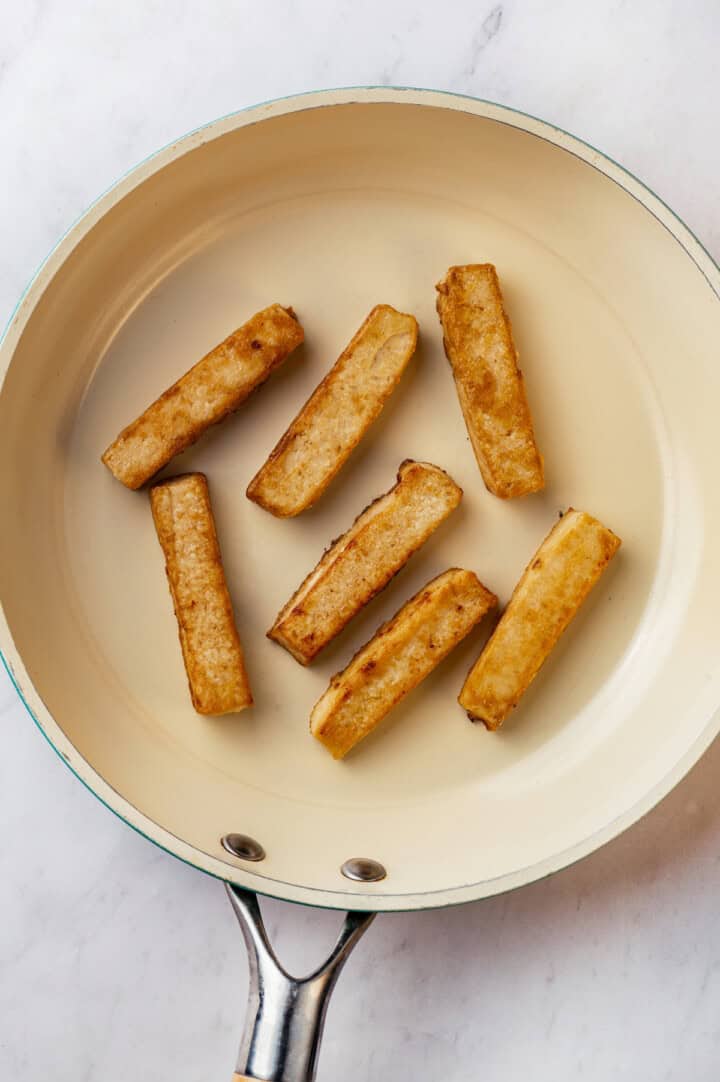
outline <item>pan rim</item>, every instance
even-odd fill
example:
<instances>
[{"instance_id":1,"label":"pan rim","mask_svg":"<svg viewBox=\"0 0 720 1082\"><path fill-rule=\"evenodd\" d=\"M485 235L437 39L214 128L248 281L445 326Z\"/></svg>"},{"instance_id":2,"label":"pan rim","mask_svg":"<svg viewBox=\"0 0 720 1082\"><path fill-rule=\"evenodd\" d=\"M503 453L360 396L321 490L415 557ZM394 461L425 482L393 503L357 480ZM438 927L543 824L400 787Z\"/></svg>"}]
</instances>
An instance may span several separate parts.
<instances>
[{"instance_id":1,"label":"pan rim","mask_svg":"<svg viewBox=\"0 0 720 1082\"><path fill-rule=\"evenodd\" d=\"M705 278L716 297L720 300L720 268L692 231L662 199L628 170L583 140L528 113L489 101L456 93L409 87L360 86L336 88L286 96L235 111L192 130L149 156L121 176L67 229L35 272L18 301L0 338L0 391L17 343L41 295L75 246L106 212L144 181L190 150L230 131L273 117L311 109L358 103L403 104L450 109L503 123L531 134L577 157L611 179L643 206L674 237ZM458 904L501 893L543 878L590 854L643 817L690 771L720 730L720 710L715 710L690 748L644 797L603 827L571 847L531 865L493 879L437 890L404 894L384 893L381 885L328 891L273 879L198 850L154 822L108 785L71 744L35 689L16 650L0 600L0 658L21 701L51 747L87 789L124 822L161 849L203 872L284 900L336 909L415 910Z\"/></svg>"}]
</instances>

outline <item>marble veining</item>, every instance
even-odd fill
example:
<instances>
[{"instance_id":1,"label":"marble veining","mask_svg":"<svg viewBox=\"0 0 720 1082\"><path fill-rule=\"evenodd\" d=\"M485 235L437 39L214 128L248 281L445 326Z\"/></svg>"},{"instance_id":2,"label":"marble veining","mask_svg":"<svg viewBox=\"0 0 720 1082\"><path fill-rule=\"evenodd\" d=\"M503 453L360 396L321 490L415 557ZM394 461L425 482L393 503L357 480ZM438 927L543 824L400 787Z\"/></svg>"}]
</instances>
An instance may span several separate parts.
<instances>
[{"instance_id":1,"label":"marble veining","mask_svg":"<svg viewBox=\"0 0 720 1082\"><path fill-rule=\"evenodd\" d=\"M606 0L598 4L479 2L279 0L274 4L140 2L30 0L0 9L0 130L2 141L0 324L4 324L29 276L59 235L101 190L147 154L192 127L252 102L319 86L371 83L434 86L494 99L544 117L593 142L632 169L681 214L717 259L720 255L716 68L720 7L704 0ZM318 1080L492 1082L581 1078L590 1082L714 1082L719 1073L720 891L720 748L715 747L664 804L621 838L573 868L514 894L457 909L380 917L348 963L330 1009ZM246 983L243 945L220 885L165 855L122 825L74 780L29 720L4 673L0 679L0 718L5 743L0 764L0 1079L21 1082L52 1076L53 1082L188 1082L229 1077L239 1037ZM338 928L340 916L267 901L264 906L270 932L289 968L306 970L325 952Z\"/></svg>"}]
</instances>

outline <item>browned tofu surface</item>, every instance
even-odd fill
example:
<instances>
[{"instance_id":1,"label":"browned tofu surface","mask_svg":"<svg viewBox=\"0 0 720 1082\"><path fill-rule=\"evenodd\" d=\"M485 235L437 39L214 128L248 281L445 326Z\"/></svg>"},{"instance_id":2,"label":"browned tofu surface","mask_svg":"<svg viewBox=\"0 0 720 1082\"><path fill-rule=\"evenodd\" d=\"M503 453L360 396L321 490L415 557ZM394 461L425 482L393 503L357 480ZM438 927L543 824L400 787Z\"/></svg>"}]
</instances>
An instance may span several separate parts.
<instances>
[{"instance_id":1,"label":"browned tofu surface","mask_svg":"<svg viewBox=\"0 0 720 1082\"><path fill-rule=\"evenodd\" d=\"M522 576L494 632L467 678L458 700L473 720L481 720L491 731L499 728L531 683L560 637L621 544L620 539L595 518L583 512L570 509L554 527L539 548Z\"/></svg>"},{"instance_id":2,"label":"browned tofu surface","mask_svg":"<svg viewBox=\"0 0 720 1082\"><path fill-rule=\"evenodd\" d=\"M444 470L427 463L407 461L400 465L396 485L362 512L347 532L333 543L278 616L268 635L287 649L303 664L308 664L390 580L460 502L462 491Z\"/></svg>"},{"instance_id":3,"label":"browned tofu surface","mask_svg":"<svg viewBox=\"0 0 720 1082\"><path fill-rule=\"evenodd\" d=\"M179 634L193 705L198 713L212 715L239 711L253 703L230 598L224 575L206 478L202 474L194 473L177 477L153 487L150 492L151 508L159 540L165 556L167 576L178 624Z\"/></svg>"},{"instance_id":4,"label":"browned tofu surface","mask_svg":"<svg viewBox=\"0 0 720 1082\"><path fill-rule=\"evenodd\" d=\"M491 263L451 267L438 287L437 308L443 330L445 350L452 368L458 395L469 435L484 482L489 491L502 499L525 495L544 488L543 460L536 445L522 374L519 368L509 320L505 311L496 269Z\"/></svg>"},{"instance_id":5,"label":"browned tofu surface","mask_svg":"<svg viewBox=\"0 0 720 1082\"><path fill-rule=\"evenodd\" d=\"M325 745L336 760L341 758L374 729L393 707L423 680L497 602L496 597L482 585L474 573L460 569L450 569L431 581L399 610L356 655L344 671L333 677L329 687L313 709L310 721L311 733Z\"/></svg>"},{"instance_id":6,"label":"browned tofu surface","mask_svg":"<svg viewBox=\"0 0 720 1082\"><path fill-rule=\"evenodd\" d=\"M240 405L304 339L303 329L291 309L275 304L258 313L210 352L146 409L142 415L124 429L102 456L102 460L118 480L131 489L139 488L172 459L193 444L207 428L220 422Z\"/></svg>"},{"instance_id":7,"label":"browned tofu surface","mask_svg":"<svg viewBox=\"0 0 720 1082\"><path fill-rule=\"evenodd\" d=\"M417 322L413 316L399 312L387 305L378 305L370 313L338 360L293 421L248 487L246 496L273 514L282 517L297 515L315 503L378 415L397 384L417 345Z\"/></svg>"}]
</instances>

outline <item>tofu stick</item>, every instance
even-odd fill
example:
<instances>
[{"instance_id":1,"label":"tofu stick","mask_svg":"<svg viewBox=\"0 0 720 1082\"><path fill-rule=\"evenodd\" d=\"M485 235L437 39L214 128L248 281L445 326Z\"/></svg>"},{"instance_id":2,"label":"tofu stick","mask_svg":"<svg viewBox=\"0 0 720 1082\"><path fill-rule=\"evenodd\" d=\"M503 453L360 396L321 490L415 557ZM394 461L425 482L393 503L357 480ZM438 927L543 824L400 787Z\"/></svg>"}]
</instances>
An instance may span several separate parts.
<instances>
[{"instance_id":1,"label":"tofu stick","mask_svg":"<svg viewBox=\"0 0 720 1082\"><path fill-rule=\"evenodd\" d=\"M267 635L290 651L301 664L308 664L391 579L461 501L462 491L445 471L434 465L407 460L401 464L397 477L397 484L363 511L346 533L334 542L279 614Z\"/></svg>"},{"instance_id":2,"label":"tofu stick","mask_svg":"<svg viewBox=\"0 0 720 1082\"><path fill-rule=\"evenodd\" d=\"M443 281L438 284L437 308L443 329L445 350L452 368L459 399L472 445L485 485L491 493L502 498L522 496L544 488L543 461L535 442L532 422L509 320L505 311L496 270L492 263L451 267Z\"/></svg>"},{"instance_id":3,"label":"tofu stick","mask_svg":"<svg viewBox=\"0 0 720 1082\"><path fill-rule=\"evenodd\" d=\"M489 730L497 730L530 685L553 648L621 544L620 539L600 522L588 514L571 508L554 527L538 549L514 590L512 597L495 630L465 682L458 700L472 720L482 721Z\"/></svg>"},{"instance_id":4,"label":"tofu stick","mask_svg":"<svg viewBox=\"0 0 720 1082\"><path fill-rule=\"evenodd\" d=\"M146 409L144 413L124 429L102 456L102 460L116 478L131 489L139 488L172 459L193 444L207 428L221 421L239 406L303 340L304 332L293 311L275 304L259 312L202 359Z\"/></svg>"},{"instance_id":5,"label":"tofu stick","mask_svg":"<svg viewBox=\"0 0 720 1082\"><path fill-rule=\"evenodd\" d=\"M216 715L239 711L251 705L253 701L224 574L206 478L203 474L195 473L176 477L155 486L150 491L151 508L159 540L165 556L167 576L178 624L180 641L194 709L200 714Z\"/></svg>"},{"instance_id":6,"label":"tofu stick","mask_svg":"<svg viewBox=\"0 0 720 1082\"><path fill-rule=\"evenodd\" d=\"M372 310L343 353L300 411L247 488L247 497L275 515L284 517L297 515L316 502L384 406L415 350L417 341L417 322L413 316L401 313L387 305L378 305Z\"/></svg>"},{"instance_id":7,"label":"tofu stick","mask_svg":"<svg viewBox=\"0 0 720 1082\"><path fill-rule=\"evenodd\" d=\"M474 573L459 569L450 569L430 582L398 611L355 656L343 672L333 677L329 687L313 709L310 721L311 733L325 745L336 760L344 757L356 743L369 734L395 705L427 676L497 602L496 597L482 585Z\"/></svg>"}]
</instances>

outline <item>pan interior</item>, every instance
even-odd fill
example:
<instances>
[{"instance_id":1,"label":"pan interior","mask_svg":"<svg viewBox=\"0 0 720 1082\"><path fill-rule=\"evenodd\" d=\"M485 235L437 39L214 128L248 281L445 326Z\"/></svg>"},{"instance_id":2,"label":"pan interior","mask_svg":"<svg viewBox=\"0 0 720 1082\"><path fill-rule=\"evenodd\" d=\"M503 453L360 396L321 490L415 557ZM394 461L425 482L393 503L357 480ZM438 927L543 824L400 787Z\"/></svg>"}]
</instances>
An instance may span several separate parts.
<instances>
[{"instance_id":1,"label":"pan interior","mask_svg":"<svg viewBox=\"0 0 720 1082\"><path fill-rule=\"evenodd\" d=\"M326 901L370 892L379 906L448 899L471 883L477 896L581 843L643 799L703 734L716 688L717 633L712 601L718 582L718 555L704 540L717 525L715 402L719 395L720 306L707 280L663 223L594 166L536 136L492 119L413 104L345 104L282 115L196 141L102 213L48 285L18 342L0 401L1 480L9 515L1 536L0 585L8 626L37 694L73 747L68 756L81 774L89 767L134 808L137 823L210 870L241 876L254 870L223 851L220 837L232 831L254 836L268 852L255 885L281 895L297 884ZM337 764L308 734L308 714L333 673L425 581L451 565L471 568L505 601L537 543L569 504L595 513L624 538L622 551L516 713L499 735L469 723L455 698L488 630L480 628L345 761ZM227 574L257 705L242 715L200 719L190 706L170 599L145 492L127 492L101 465L98 457L118 431L191 364L258 309L275 301L294 307L306 329L306 344L239 412L163 471L203 470L208 475ZM314 510L294 520L276 520L245 499L245 487L287 424L373 305L381 301L417 314L422 338L415 360L378 423ZM408 566L309 670L264 637L276 613L332 540L369 501L392 485L400 462L409 456L445 467L466 492L461 507ZM545 493L505 504L485 492L467 438L434 310L434 286L451 263L495 262L515 332L548 479ZM370 887L341 879L339 865L354 855L375 858L389 870L387 879Z\"/></svg>"}]
</instances>

